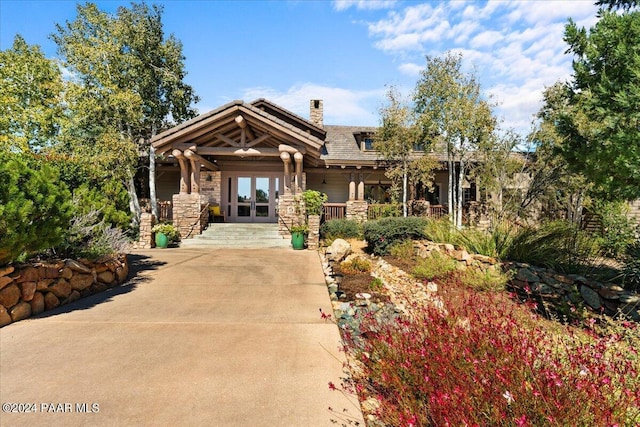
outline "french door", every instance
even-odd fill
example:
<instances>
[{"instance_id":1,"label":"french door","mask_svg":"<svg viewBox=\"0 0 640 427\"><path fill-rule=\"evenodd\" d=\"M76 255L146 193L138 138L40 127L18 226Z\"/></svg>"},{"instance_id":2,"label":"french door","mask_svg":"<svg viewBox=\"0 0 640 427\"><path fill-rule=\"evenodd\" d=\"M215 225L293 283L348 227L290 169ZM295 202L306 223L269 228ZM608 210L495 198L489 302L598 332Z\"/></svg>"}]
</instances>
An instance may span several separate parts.
<instances>
[{"instance_id":1,"label":"french door","mask_svg":"<svg viewBox=\"0 0 640 427\"><path fill-rule=\"evenodd\" d=\"M228 220L231 222L277 222L277 200L280 193L281 177L277 174L262 173L264 174L237 174L229 175L227 179L227 199Z\"/></svg>"}]
</instances>

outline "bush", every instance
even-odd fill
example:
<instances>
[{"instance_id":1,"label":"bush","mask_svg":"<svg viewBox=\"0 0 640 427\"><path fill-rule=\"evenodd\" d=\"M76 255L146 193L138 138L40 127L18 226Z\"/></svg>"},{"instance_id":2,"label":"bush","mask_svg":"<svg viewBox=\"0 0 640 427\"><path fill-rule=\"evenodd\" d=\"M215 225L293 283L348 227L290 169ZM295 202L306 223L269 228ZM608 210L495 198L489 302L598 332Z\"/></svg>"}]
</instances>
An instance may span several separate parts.
<instances>
[{"instance_id":1,"label":"bush","mask_svg":"<svg viewBox=\"0 0 640 427\"><path fill-rule=\"evenodd\" d=\"M324 193L314 190L305 190L302 194L302 199L304 202L307 216L312 215L322 215L322 207L324 203L328 200L328 196Z\"/></svg>"},{"instance_id":2,"label":"bush","mask_svg":"<svg viewBox=\"0 0 640 427\"><path fill-rule=\"evenodd\" d=\"M456 239L457 231L455 228L447 218L444 218L436 220L428 220L426 225L425 232L426 238L435 243L450 243L454 244Z\"/></svg>"},{"instance_id":3,"label":"bush","mask_svg":"<svg viewBox=\"0 0 640 427\"><path fill-rule=\"evenodd\" d=\"M495 268L491 268L482 270L474 268L469 268L460 274L460 279L463 284L477 291L490 291L499 292L504 291L509 280L509 276L506 274Z\"/></svg>"},{"instance_id":4,"label":"bush","mask_svg":"<svg viewBox=\"0 0 640 427\"><path fill-rule=\"evenodd\" d=\"M604 255L610 257L616 258L624 254L626 247L632 244L635 240L635 235L637 226L633 220L627 215L629 211L629 205L625 202L613 202L595 201L592 208L598 214L602 228L595 232Z\"/></svg>"},{"instance_id":5,"label":"bush","mask_svg":"<svg viewBox=\"0 0 640 427\"><path fill-rule=\"evenodd\" d=\"M77 215L86 215L93 211L97 211L99 218L109 224L125 230L129 227L131 220L131 213L128 207L129 197L128 193L122 184L116 181L106 181L98 187L92 187L88 183L84 183L73 191Z\"/></svg>"},{"instance_id":6,"label":"bush","mask_svg":"<svg viewBox=\"0 0 640 427\"><path fill-rule=\"evenodd\" d=\"M94 260L103 256L108 255L125 252L129 247L130 242L128 236L119 228L108 225L100 217L99 211L94 210L84 214L76 214L72 220L69 228L65 233L63 241L55 249L58 255L73 258L86 258Z\"/></svg>"},{"instance_id":7,"label":"bush","mask_svg":"<svg viewBox=\"0 0 640 427\"><path fill-rule=\"evenodd\" d=\"M323 223L320 229L320 237L327 240L334 240L338 238L346 239L351 238L362 238L362 227L357 221L344 219L333 219Z\"/></svg>"},{"instance_id":8,"label":"bush","mask_svg":"<svg viewBox=\"0 0 640 427\"><path fill-rule=\"evenodd\" d=\"M11 262L19 258L51 247L61 242L64 232L67 228L72 214L71 196L66 186L60 182L58 173L46 164L17 154L0 151L0 265Z\"/></svg>"},{"instance_id":9,"label":"bush","mask_svg":"<svg viewBox=\"0 0 640 427\"><path fill-rule=\"evenodd\" d=\"M392 257L404 260L411 260L415 258L415 255L413 241L409 240L402 240L404 241L394 243L389 249L389 253Z\"/></svg>"},{"instance_id":10,"label":"bush","mask_svg":"<svg viewBox=\"0 0 640 427\"><path fill-rule=\"evenodd\" d=\"M515 228L505 223L497 225L488 231L484 231L476 229L466 229L460 231L452 237L453 243L465 247L468 252L502 259L506 254L513 241L514 236L517 232Z\"/></svg>"},{"instance_id":11,"label":"bush","mask_svg":"<svg viewBox=\"0 0 640 427\"><path fill-rule=\"evenodd\" d=\"M372 267L370 262L366 259L357 257L347 261L343 261L340 265L340 270L345 274L352 274L365 273L370 272Z\"/></svg>"},{"instance_id":12,"label":"bush","mask_svg":"<svg viewBox=\"0 0 640 427\"><path fill-rule=\"evenodd\" d=\"M386 255L390 247L394 244L408 239L412 240L425 238L425 228L427 224L426 219L415 217L385 218L374 221L370 221L364 224L364 237L368 244L368 246L375 255Z\"/></svg>"},{"instance_id":13,"label":"bush","mask_svg":"<svg viewBox=\"0 0 640 427\"><path fill-rule=\"evenodd\" d=\"M432 280L436 278L441 278L456 270L456 261L453 259L436 251L433 251L430 256L419 260L412 272L414 276L420 279Z\"/></svg>"}]
</instances>

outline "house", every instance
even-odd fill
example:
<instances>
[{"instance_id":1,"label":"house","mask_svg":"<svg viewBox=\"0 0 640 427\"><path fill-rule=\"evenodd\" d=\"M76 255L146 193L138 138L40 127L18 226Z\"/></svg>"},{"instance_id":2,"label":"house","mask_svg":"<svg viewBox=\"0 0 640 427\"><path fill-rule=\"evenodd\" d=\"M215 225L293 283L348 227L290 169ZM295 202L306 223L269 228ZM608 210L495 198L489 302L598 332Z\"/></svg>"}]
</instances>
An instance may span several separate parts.
<instances>
[{"instance_id":1,"label":"house","mask_svg":"<svg viewBox=\"0 0 640 427\"><path fill-rule=\"evenodd\" d=\"M370 203L388 203L390 183L379 155L373 148L374 127L324 125L323 120L323 100L311 100L309 119L303 118L265 99L259 99L252 102L234 101L156 135L151 141L159 158L156 171L157 198L172 206L172 218L183 236L198 234L208 223L207 206L219 206L227 222L257 222L280 223L283 235L295 216L294 196L307 188L317 190L329 195L324 214L328 217L342 217L366 220ZM447 197L447 171L436 171L434 192L423 191L416 198L424 199L442 211ZM465 201L477 200L477 190L472 183L467 183L465 190Z\"/></svg>"}]
</instances>

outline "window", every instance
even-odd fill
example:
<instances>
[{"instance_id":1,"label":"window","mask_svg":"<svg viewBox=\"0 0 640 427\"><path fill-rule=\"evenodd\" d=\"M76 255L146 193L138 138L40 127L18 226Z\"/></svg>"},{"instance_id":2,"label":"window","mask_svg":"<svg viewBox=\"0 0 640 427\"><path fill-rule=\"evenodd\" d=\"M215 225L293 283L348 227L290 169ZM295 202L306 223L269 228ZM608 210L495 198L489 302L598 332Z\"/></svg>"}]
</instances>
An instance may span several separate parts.
<instances>
[{"instance_id":1,"label":"window","mask_svg":"<svg viewBox=\"0 0 640 427\"><path fill-rule=\"evenodd\" d=\"M467 203L472 201L476 201L476 185L475 183L471 183L469 188L464 188L463 191L463 204L467 204Z\"/></svg>"},{"instance_id":2,"label":"window","mask_svg":"<svg viewBox=\"0 0 640 427\"><path fill-rule=\"evenodd\" d=\"M433 191L429 191L428 188L425 192L425 199L432 205L440 205L440 185L438 184L434 184L433 187Z\"/></svg>"},{"instance_id":3,"label":"window","mask_svg":"<svg viewBox=\"0 0 640 427\"><path fill-rule=\"evenodd\" d=\"M425 150L425 144L424 142L421 142L413 144L413 151L424 152Z\"/></svg>"},{"instance_id":4,"label":"window","mask_svg":"<svg viewBox=\"0 0 640 427\"><path fill-rule=\"evenodd\" d=\"M365 138L364 138L362 143L363 149L363 150L367 151L371 151L374 150L374 143L373 138L369 137Z\"/></svg>"}]
</instances>

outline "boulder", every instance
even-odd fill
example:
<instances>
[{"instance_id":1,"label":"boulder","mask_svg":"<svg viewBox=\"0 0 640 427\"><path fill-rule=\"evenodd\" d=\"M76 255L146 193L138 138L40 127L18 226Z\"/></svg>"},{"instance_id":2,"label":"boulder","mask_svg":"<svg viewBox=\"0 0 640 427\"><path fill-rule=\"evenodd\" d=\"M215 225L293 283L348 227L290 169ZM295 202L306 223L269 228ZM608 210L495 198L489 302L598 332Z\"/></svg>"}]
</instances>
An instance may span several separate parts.
<instances>
[{"instance_id":1,"label":"boulder","mask_svg":"<svg viewBox=\"0 0 640 427\"><path fill-rule=\"evenodd\" d=\"M44 296L45 310L50 310L60 305L60 301L51 291Z\"/></svg>"},{"instance_id":2,"label":"boulder","mask_svg":"<svg viewBox=\"0 0 640 427\"><path fill-rule=\"evenodd\" d=\"M4 276L0 276L0 289L2 289L13 282L13 279L10 277Z\"/></svg>"},{"instance_id":3,"label":"boulder","mask_svg":"<svg viewBox=\"0 0 640 427\"><path fill-rule=\"evenodd\" d=\"M337 239L326 249L326 253L328 260L335 262L339 262L351 253L351 246L348 242L343 239Z\"/></svg>"},{"instance_id":4,"label":"boulder","mask_svg":"<svg viewBox=\"0 0 640 427\"><path fill-rule=\"evenodd\" d=\"M15 269L13 266L5 266L7 267L0 268L0 277L6 276L12 273Z\"/></svg>"},{"instance_id":5,"label":"boulder","mask_svg":"<svg viewBox=\"0 0 640 427\"><path fill-rule=\"evenodd\" d=\"M21 302L13 307L9 312L11 317L14 322L25 319L31 316L31 305L26 302Z\"/></svg>"},{"instance_id":6,"label":"boulder","mask_svg":"<svg viewBox=\"0 0 640 427\"><path fill-rule=\"evenodd\" d=\"M1 305L7 308L13 307L20 300L21 292L17 285L12 284L0 290L0 305Z\"/></svg>"},{"instance_id":7,"label":"boulder","mask_svg":"<svg viewBox=\"0 0 640 427\"><path fill-rule=\"evenodd\" d=\"M540 278L532 271L528 268L521 268L517 271L516 278L516 279L525 282L533 283L534 282L539 282Z\"/></svg>"},{"instance_id":8,"label":"boulder","mask_svg":"<svg viewBox=\"0 0 640 427\"><path fill-rule=\"evenodd\" d=\"M71 293L72 289L71 284L67 281L63 279L59 279L54 285L49 288L50 293L53 293L56 297L61 298L67 298Z\"/></svg>"},{"instance_id":9,"label":"boulder","mask_svg":"<svg viewBox=\"0 0 640 427\"><path fill-rule=\"evenodd\" d=\"M67 280L71 279L72 276L73 278L73 271L71 268L67 267L66 267L64 268L63 268L60 274L61 277Z\"/></svg>"},{"instance_id":10,"label":"boulder","mask_svg":"<svg viewBox=\"0 0 640 427\"><path fill-rule=\"evenodd\" d=\"M30 266L20 271L20 277L15 281L18 283L31 281L36 282L39 278L40 280L40 274L38 269Z\"/></svg>"},{"instance_id":11,"label":"boulder","mask_svg":"<svg viewBox=\"0 0 640 427\"><path fill-rule=\"evenodd\" d=\"M39 292L36 292L30 302L32 315L36 315L42 313L45 309L45 300L43 294Z\"/></svg>"},{"instance_id":12,"label":"boulder","mask_svg":"<svg viewBox=\"0 0 640 427\"><path fill-rule=\"evenodd\" d=\"M105 270L97 274L97 279L98 281L106 284L110 284L114 282L115 277L113 273L109 270Z\"/></svg>"},{"instance_id":13,"label":"boulder","mask_svg":"<svg viewBox=\"0 0 640 427\"><path fill-rule=\"evenodd\" d=\"M70 285L73 290L82 291L88 287L94 282L92 274L81 274L77 273L69 280Z\"/></svg>"},{"instance_id":14,"label":"boulder","mask_svg":"<svg viewBox=\"0 0 640 427\"><path fill-rule=\"evenodd\" d=\"M36 290L39 291L43 291L48 290L49 286L56 281L53 279L40 279L36 284Z\"/></svg>"},{"instance_id":15,"label":"boulder","mask_svg":"<svg viewBox=\"0 0 640 427\"><path fill-rule=\"evenodd\" d=\"M12 321L10 314L7 311L4 306L0 305L0 327L4 326L11 323Z\"/></svg>"},{"instance_id":16,"label":"boulder","mask_svg":"<svg viewBox=\"0 0 640 427\"><path fill-rule=\"evenodd\" d=\"M598 293L589 287L581 284L580 289L580 293L584 300L586 304L595 310L599 310L602 306L602 303L598 294Z\"/></svg>"},{"instance_id":17,"label":"boulder","mask_svg":"<svg viewBox=\"0 0 640 427\"><path fill-rule=\"evenodd\" d=\"M31 301L36 291L36 283L34 282L24 282L19 285L22 293L22 300L25 301Z\"/></svg>"},{"instance_id":18,"label":"boulder","mask_svg":"<svg viewBox=\"0 0 640 427\"><path fill-rule=\"evenodd\" d=\"M91 269L76 260L68 259L65 264L66 266L67 267L75 271L82 273L89 274L91 273Z\"/></svg>"},{"instance_id":19,"label":"boulder","mask_svg":"<svg viewBox=\"0 0 640 427\"><path fill-rule=\"evenodd\" d=\"M115 271L118 283L122 283L127 279L129 270L128 269L128 265L125 261L121 266L116 267Z\"/></svg>"}]
</instances>

